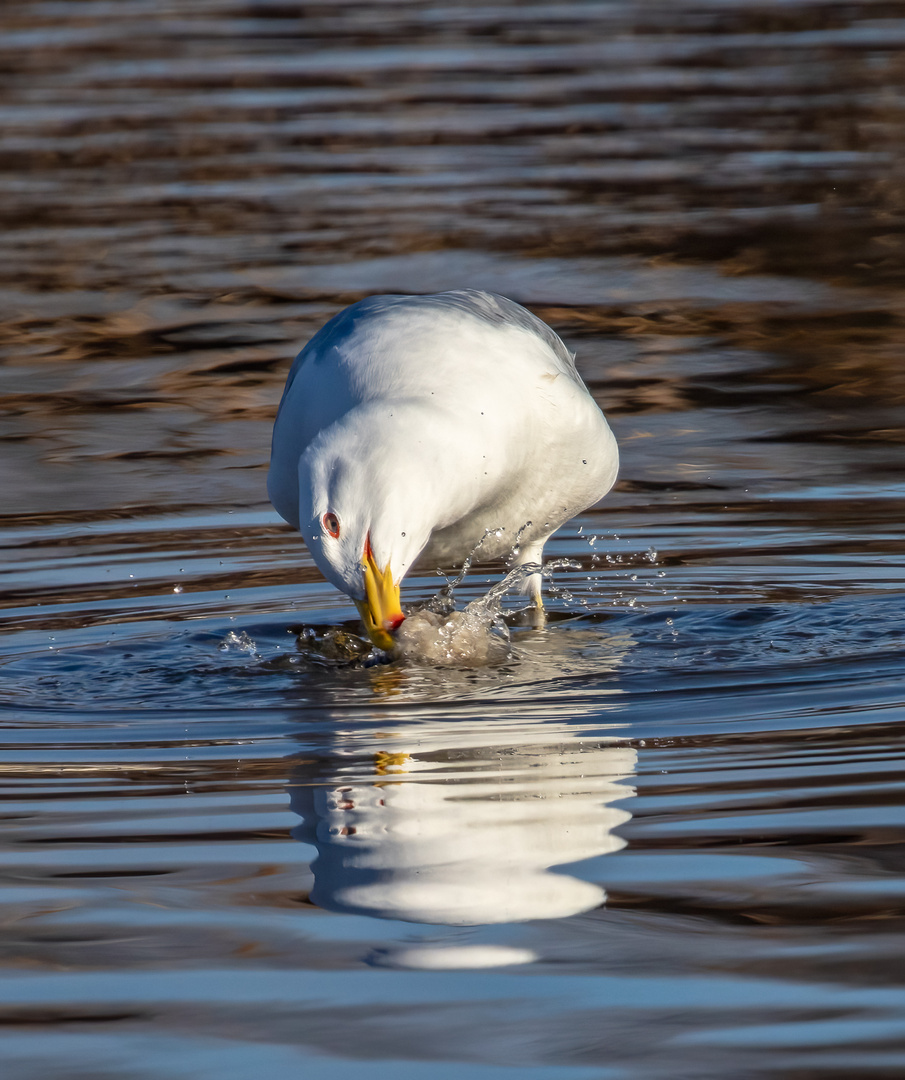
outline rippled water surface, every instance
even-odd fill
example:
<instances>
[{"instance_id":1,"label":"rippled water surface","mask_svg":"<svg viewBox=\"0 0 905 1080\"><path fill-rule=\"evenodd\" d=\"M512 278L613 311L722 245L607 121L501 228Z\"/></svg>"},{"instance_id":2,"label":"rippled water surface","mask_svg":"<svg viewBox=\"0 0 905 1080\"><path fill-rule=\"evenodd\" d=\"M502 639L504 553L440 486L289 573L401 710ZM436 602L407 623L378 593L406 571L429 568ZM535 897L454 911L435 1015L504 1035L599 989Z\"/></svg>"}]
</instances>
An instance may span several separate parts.
<instances>
[{"instance_id":1,"label":"rippled water surface","mask_svg":"<svg viewBox=\"0 0 905 1080\"><path fill-rule=\"evenodd\" d=\"M0 1041L3 1080L243 1080L265 1076L578 1080L892 1079L905 1075L905 624L905 5L894 0L511 3L8 0L0 14L0 408L3 618ZM348 662L341 633L356 632L353 608L320 578L302 544L265 501L269 429L291 357L330 315L369 292L488 287L528 305L562 334L618 436L624 465L615 492L554 537L546 628L513 621L509 657L475 669ZM461 604L483 595L503 569L476 569L456 593ZM443 583L428 567L407 584L406 601L425 600Z\"/></svg>"}]
</instances>

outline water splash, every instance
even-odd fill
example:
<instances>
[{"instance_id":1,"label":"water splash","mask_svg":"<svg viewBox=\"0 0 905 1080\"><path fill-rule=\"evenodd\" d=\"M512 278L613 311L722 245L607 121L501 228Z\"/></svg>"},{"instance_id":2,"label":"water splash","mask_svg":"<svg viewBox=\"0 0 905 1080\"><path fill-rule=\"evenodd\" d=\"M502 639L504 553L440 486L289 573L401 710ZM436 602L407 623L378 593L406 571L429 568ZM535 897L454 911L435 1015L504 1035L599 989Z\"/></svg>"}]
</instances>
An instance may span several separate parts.
<instances>
[{"instance_id":1,"label":"water splash","mask_svg":"<svg viewBox=\"0 0 905 1080\"><path fill-rule=\"evenodd\" d=\"M534 576L542 575L548 593L567 608L589 611L586 600L575 596L569 588L556 585L553 576L559 571L580 571L585 568L581 562L570 558L559 558L542 565L534 562L515 566L483 595L467 604L463 610L455 608L454 589L464 578L468 565L419 609L410 612L396 633L396 644L391 654L393 659L440 666L479 667L503 663L516 655L511 645L508 620L526 617L535 628L541 628L547 620L544 611L531 604L507 612L505 619L502 603L507 594L525 592L526 583Z\"/></svg>"},{"instance_id":2,"label":"water splash","mask_svg":"<svg viewBox=\"0 0 905 1080\"><path fill-rule=\"evenodd\" d=\"M513 568L483 596L471 602L462 610L455 609L450 582L421 609L410 613L398 629L393 654L394 658L439 666L480 667L501 664L512 658L509 629L503 617L502 600L509 593L523 588L526 581L541 570L540 564L530 563ZM464 573L456 580L461 582Z\"/></svg>"},{"instance_id":3,"label":"water splash","mask_svg":"<svg viewBox=\"0 0 905 1080\"><path fill-rule=\"evenodd\" d=\"M503 606L506 596L525 592L526 583L538 574L544 579L544 593L560 607L578 614L600 609L600 589L604 588L606 605L635 610L646 609L637 586L654 587L654 580L641 580L642 573L659 557L653 548L623 556L607 556L607 561L619 561L620 582L598 571L603 554L592 556L590 565L574 558L555 558L543 565L533 562L515 566L481 596L458 609L454 591L464 581L483 542L501 531L488 529L454 578L448 578L441 589L421 604L408 609L406 618L395 634L395 644L387 654L375 648L364 637L343 628L323 632L309 626L296 629L296 654L270 659L267 666L285 668L302 664L332 668L372 666L398 662L415 666L469 669L498 666L520 658L521 650L512 645L510 626L544 627L546 612L532 603ZM234 632L220 648L254 652L254 641ZM556 575L563 570L567 575L564 584L557 584ZM584 572L588 575L577 582L574 572ZM630 592L617 586L631 583Z\"/></svg>"},{"instance_id":4,"label":"water splash","mask_svg":"<svg viewBox=\"0 0 905 1080\"><path fill-rule=\"evenodd\" d=\"M517 590L521 591L528 580L535 574L543 572L539 563L525 563L511 569L502 580L493 586L481 597L469 603L466 607L466 611L471 611L477 614L489 613L498 617L501 613L501 602L504 596ZM557 560L549 566L555 567L560 561L564 562L567 560Z\"/></svg>"},{"instance_id":5,"label":"water splash","mask_svg":"<svg viewBox=\"0 0 905 1080\"><path fill-rule=\"evenodd\" d=\"M507 565L511 566L513 562L520 555L521 547L521 539L525 531L532 526L533 522L529 519L519 528L516 534L511 551L507 559Z\"/></svg>"},{"instance_id":6,"label":"water splash","mask_svg":"<svg viewBox=\"0 0 905 1080\"><path fill-rule=\"evenodd\" d=\"M482 667L505 663L511 656L508 626L500 619L470 610L454 610L444 617L425 607L407 617L396 632L396 639L392 655L396 659L439 666L470 667Z\"/></svg>"},{"instance_id":7,"label":"water splash","mask_svg":"<svg viewBox=\"0 0 905 1080\"><path fill-rule=\"evenodd\" d=\"M218 648L222 652L234 651L245 652L258 657L256 642L244 631L230 631L220 643Z\"/></svg>"},{"instance_id":8,"label":"water splash","mask_svg":"<svg viewBox=\"0 0 905 1080\"><path fill-rule=\"evenodd\" d=\"M427 603L443 605L447 604L454 607L452 599L454 591L463 581L469 572L482 546L489 537L501 538L504 531L504 527L485 529L484 534L466 557L458 574L452 579L447 578L444 587ZM516 537L516 544L522 532L526 526L522 526ZM437 573L442 575L442 571L438 569Z\"/></svg>"},{"instance_id":9,"label":"water splash","mask_svg":"<svg viewBox=\"0 0 905 1080\"><path fill-rule=\"evenodd\" d=\"M278 666L297 663L300 658L311 665L332 668L360 665L366 663L374 650L370 643L359 635L337 628L319 634L315 628L305 626L297 630L296 643L297 655L283 658L275 662Z\"/></svg>"}]
</instances>

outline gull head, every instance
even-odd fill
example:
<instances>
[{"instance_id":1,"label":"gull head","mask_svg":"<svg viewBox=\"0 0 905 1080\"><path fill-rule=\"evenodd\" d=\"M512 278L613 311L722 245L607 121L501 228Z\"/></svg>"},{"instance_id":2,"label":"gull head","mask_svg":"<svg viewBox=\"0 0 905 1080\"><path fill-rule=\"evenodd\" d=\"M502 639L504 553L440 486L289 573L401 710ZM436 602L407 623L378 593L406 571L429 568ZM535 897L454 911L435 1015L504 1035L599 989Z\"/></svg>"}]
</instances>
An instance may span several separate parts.
<instances>
[{"instance_id":1,"label":"gull head","mask_svg":"<svg viewBox=\"0 0 905 1080\"><path fill-rule=\"evenodd\" d=\"M299 460L299 527L313 558L324 577L355 602L370 640L379 648L389 650L393 645L393 633L405 617L401 608L400 581L430 539L430 527L425 522L423 493L419 492L418 475L404 449L375 442L373 435L346 424L334 424L310 444Z\"/></svg>"}]
</instances>

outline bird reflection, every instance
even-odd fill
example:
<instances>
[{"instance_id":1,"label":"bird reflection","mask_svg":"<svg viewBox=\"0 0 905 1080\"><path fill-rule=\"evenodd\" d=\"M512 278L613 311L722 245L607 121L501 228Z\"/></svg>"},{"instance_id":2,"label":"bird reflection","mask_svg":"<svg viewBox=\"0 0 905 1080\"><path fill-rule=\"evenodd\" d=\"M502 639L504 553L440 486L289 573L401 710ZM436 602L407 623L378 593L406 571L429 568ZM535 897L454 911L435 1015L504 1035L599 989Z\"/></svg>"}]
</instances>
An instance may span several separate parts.
<instances>
[{"instance_id":1,"label":"bird reflection","mask_svg":"<svg viewBox=\"0 0 905 1080\"><path fill-rule=\"evenodd\" d=\"M292 772L291 809L303 819L292 835L317 848L311 902L329 910L421 923L461 926L566 917L598 906L606 897L601 886L553 869L618 850L626 843L613 830L631 818L623 803L635 792L625 781L634 774L635 750L610 740L578 738L563 725L538 725L515 732L509 727L470 725L456 738L452 724L417 730L417 737L374 732L363 739L359 731L329 757L308 757Z\"/></svg>"}]
</instances>

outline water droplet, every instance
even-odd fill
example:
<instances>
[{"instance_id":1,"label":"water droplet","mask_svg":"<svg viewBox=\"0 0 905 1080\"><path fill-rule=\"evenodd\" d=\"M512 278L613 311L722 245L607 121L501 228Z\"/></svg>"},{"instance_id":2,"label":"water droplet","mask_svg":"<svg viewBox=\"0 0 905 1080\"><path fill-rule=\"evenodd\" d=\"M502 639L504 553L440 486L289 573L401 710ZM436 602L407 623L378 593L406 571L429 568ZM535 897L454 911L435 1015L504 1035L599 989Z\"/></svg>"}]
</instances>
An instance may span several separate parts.
<instances>
[{"instance_id":1,"label":"water droplet","mask_svg":"<svg viewBox=\"0 0 905 1080\"><path fill-rule=\"evenodd\" d=\"M231 648L250 653L256 654L256 644L245 631L230 631L219 645L220 651L227 651Z\"/></svg>"}]
</instances>

